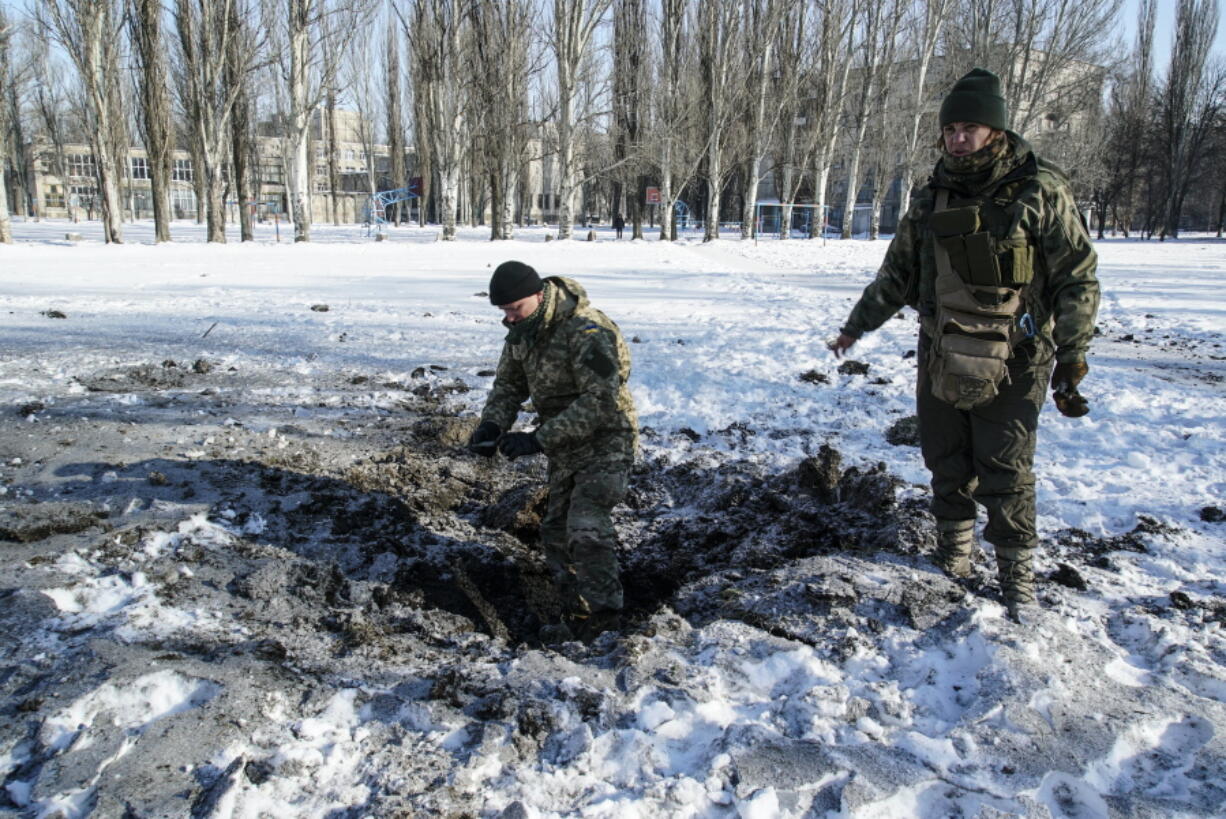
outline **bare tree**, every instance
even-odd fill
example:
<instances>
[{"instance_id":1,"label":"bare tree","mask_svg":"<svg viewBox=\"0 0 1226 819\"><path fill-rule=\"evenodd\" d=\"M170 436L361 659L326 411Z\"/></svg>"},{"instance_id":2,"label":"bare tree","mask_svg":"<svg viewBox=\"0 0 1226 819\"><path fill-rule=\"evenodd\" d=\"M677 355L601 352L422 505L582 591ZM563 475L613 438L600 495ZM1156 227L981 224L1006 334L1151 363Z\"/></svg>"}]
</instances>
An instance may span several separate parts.
<instances>
[{"instance_id":1,"label":"bare tree","mask_svg":"<svg viewBox=\"0 0 1226 819\"><path fill-rule=\"evenodd\" d=\"M340 225L339 208L340 175L339 170L339 148L337 102L339 90L335 83L326 90L324 97L324 116L322 121L329 196L329 206L332 224Z\"/></svg>"},{"instance_id":2,"label":"bare tree","mask_svg":"<svg viewBox=\"0 0 1226 819\"><path fill-rule=\"evenodd\" d=\"M659 57L661 82L657 97L656 133L659 142L660 206L660 239L665 240L676 240L676 227L674 210L682 185L674 185L674 178L680 163L679 133L684 126L687 114L684 102L684 89L682 85L688 41L687 32L687 0L661 0Z\"/></svg>"},{"instance_id":3,"label":"bare tree","mask_svg":"<svg viewBox=\"0 0 1226 819\"><path fill-rule=\"evenodd\" d=\"M26 146L30 144L26 106L30 98L30 86L35 80L35 63L29 57L32 34L29 26L16 22L6 22L4 12L0 11L0 46L5 51L0 57L0 140L7 143L7 148L0 146L0 169L5 165L4 155L9 156L6 169L8 206L12 211L37 218L31 179L31 169ZM2 126L7 117L7 128Z\"/></svg>"},{"instance_id":4,"label":"bare tree","mask_svg":"<svg viewBox=\"0 0 1226 819\"><path fill-rule=\"evenodd\" d=\"M851 238L854 225L854 215L860 184L860 167L868 127L873 118L872 111L885 80L886 68L892 58L892 47L902 19L903 0L884 0L884 2L867 2L860 16L859 50L857 93L850 102L849 116L851 127L848 133L849 153L847 160L847 182L841 238Z\"/></svg>"},{"instance_id":5,"label":"bare tree","mask_svg":"<svg viewBox=\"0 0 1226 819\"><path fill-rule=\"evenodd\" d=\"M274 53L279 62L281 79L286 89L287 117L286 121L289 175L288 181L295 242L309 241L312 218L312 191L314 159L309 153L312 118L327 92L335 83L341 58L372 7L369 0L265 0L264 28L276 45Z\"/></svg>"},{"instance_id":6,"label":"bare tree","mask_svg":"<svg viewBox=\"0 0 1226 819\"><path fill-rule=\"evenodd\" d=\"M776 57L776 51L783 36L784 19L796 13L779 0L745 0L743 7L745 35L742 39L746 80L744 115L745 147L745 194L742 201L741 236L745 240L754 236L761 166L782 111L793 106L795 74L787 75L793 87L783 85L784 74ZM797 16L803 16L803 4Z\"/></svg>"},{"instance_id":7,"label":"bare tree","mask_svg":"<svg viewBox=\"0 0 1226 819\"><path fill-rule=\"evenodd\" d=\"M378 127L381 121L389 130L389 141L399 139L399 146L393 147L391 160L395 168L395 150L403 151L403 133L393 128L389 118L385 118L389 90L396 92L395 104L399 107L399 31L387 14L369 20L357 38L357 42L378 43L376 32L381 27L385 28L384 48L375 60L376 68L372 71L371 62L373 55L359 48L352 49L344 58L341 73L341 84L345 89L357 115L347 136L361 144L360 152L365 179L365 191L369 205L372 209L375 203L369 198L380 190L377 160ZM373 211L368 215L371 225L376 221L377 215ZM399 168L403 178L403 155ZM396 188L404 186L393 182L390 187ZM397 76L389 78L388 74L394 70ZM395 208L399 212L400 202Z\"/></svg>"},{"instance_id":8,"label":"bare tree","mask_svg":"<svg viewBox=\"0 0 1226 819\"><path fill-rule=\"evenodd\" d=\"M409 14L400 18L409 35L412 63L411 70L415 103L415 129L418 145L428 145L430 167L439 180L439 214L443 240L455 240L461 191L461 175L469 144L469 116L466 83L467 75L466 16L459 0L409 0Z\"/></svg>"},{"instance_id":9,"label":"bare tree","mask_svg":"<svg viewBox=\"0 0 1226 819\"><path fill-rule=\"evenodd\" d=\"M402 41L399 28L388 23L386 30L384 73L386 123L385 128L390 159L389 166L390 186L393 190L407 187L405 160L405 131L403 97L403 78L401 68L401 51ZM393 221L398 226L408 219L407 210L404 203L396 202ZM373 183L374 158L368 150L369 167ZM420 204L423 191L417 192Z\"/></svg>"},{"instance_id":10,"label":"bare tree","mask_svg":"<svg viewBox=\"0 0 1226 819\"><path fill-rule=\"evenodd\" d=\"M904 143L900 137L902 121L895 101L896 93L895 84L901 68L898 58L898 36L893 36L885 44L885 54L881 68L880 91L874 103L873 122L870 126L873 135L866 146L867 165L865 183L869 189L870 196L868 234L870 241L880 237L881 213L885 196L897 170L897 163L893 160L901 153ZM905 9L900 9L900 14L905 14Z\"/></svg>"},{"instance_id":11,"label":"bare tree","mask_svg":"<svg viewBox=\"0 0 1226 819\"><path fill-rule=\"evenodd\" d=\"M804 179L804 170L812 159L816 130L810 126L801 94L805 78L811 75L814 50L809 39L809 28L812 22L814 3L803 2L783 16L776 53L775 92L783 109L782 123L778 130L774 156L775 185L781 200L780 239L789 239L793 215L793 207Z\"/></svg>"},{"instance_id":12,"label":"bare tree","mask_svg":"<svg viewBox=\"0 0 1226 819\"><path fill-rule=\"evenodd\" d=\"M1098 236L1102 239L1109 216L1115 229L1122 230L1125 237L1129 236L1132 227L1150 141L1151 123L1150 109L1154 98L1154 65L1153 46L1156 17L1156 0L1141 0L1138 15L1136 40L1126 65L1119 69L1109 91L1105 116L1102 154L1105 166L1100 185L1093 192L1094 206L1098 216Z\"/></svg>"},{"instance_id":13,"label":"bare tree","mask_svg":"<svg viewBox=\"0 0 1226 819\"><path fill-rule=\"evenodd\" d=\"M1179 0L1176 10L1174 43L1159 108L1163 152L1162 157L1166 185L1160 238L1177 237L1183 206L1197 161L1223 106L1223 92L1226 87L1226 73L1220 65L1210 64L1209 57L1219 20L1218 0Z\"/></svg>"},{"instance_id":14,"label":"bare tree","mask_svg":"<svg viewBox=\"0 0 1226 819\"><path fill-rule=\"evenodd\" d=\"M64 73L54 66L48 39L43 36L35 36L30 39L31 46L29 62L33 67L34 82L32 90L32 102L35 113L36 125L50 144L50 150L45 151L39 146L37 155L31 159L39 163L45 163L54 176L66 184L68 175L65 124L67 117L67 94L63 86ZM64 205L70 219L75 222L77 218L76 204L64 189L63 194Z\"/></svg>"},{"instance_id":15,"label":"bare tree","mask_svg":"<svg viewBox=\"0 0 1226 819\"><path fill-rule=\"evenodd\" d=\"M245 242L254 240L251 206L258 197L253 177L260 155L255 141L251 84L258 65L253 65L253 56L262 46L251 26L245 24L240 16L240 6L246 5L235 0L229 8L225 83L235 92L230 119L231 163L233 182L239 205L240 239ZM245 9L248 19L251 14L250 9Z\"/></svg>"},{"instance_id":16,"label":"bare tree","mask_svg":"<svg viewBox=\"0 0 1226 819\"><path fill-rule=\"evenodd\" d=\"M643 206L647 179L642 172L641 142L646 110L644 90L647 85L647 19L643 0L617 0L614 9L614 54L612 71L614 139L613 162L622 167L615 181L612 199L616 209L625 200L634 239L642 239Z\"/></svg>"},{"instance_id":17,"label":"bare tree","mask_svg":"<svg viewBox=\"0 0 1226 819\"><path fill-rule=\"evenodd\" d=\"M558 187L560 203L558 235L560 239L570 238L573 232L574 214L574 197L577 186L575 147L576 139L576 97L580 82L580 69L596 28L610 7L612 0L553 0L553 18L552 45L555 54L558 96L558 107L556 123L558 146Z\"/></svg>"},{"instance_id":18,"label":"bare tree","mask_svg":"<svg viewBox=\"0 0 1226 819\"><path fill-rule=\"evenodd\" d=\"M11 230L7 191L6 166L8 162L10 127L11 116L9 107L6 103L13 91L10 58L10 48L12 28L5 14L4 8L0 6L0 243L11 244L13 240ZM21 151L21 146L17 145L17 150Z\"/></svg>"},{"instance_id":19,"label":"bare tree","mask_svg":"<svg viewBox=\"0 0 1226 819\"><path fill-rule=\"evenodd\" d=\"M128 15L128 29L139 74L137 98L140 112L139 129L145 145L155 230L155 242L171 241L170 222L172 217L170 205L170 188L173 142L171 106L167 83L166 48L163 33L163 9L160 0L129 0Z\"/></svg>"},{"instance_id":20,"label":"bare tree","mask_svg":"<svg viewBox=\"0 0 1226 819\"><path fill-rule=\"evenodd\" d=\"M139 77L136 100L140 107L140 132L145 145L145 159L149 174L153 211L153 242L170 242L170 153L173 149L173 133L170 127L170 98L167 88L166 45L162 31L162 5L160 0L129 0L128 15L128 33L132 43Z\"/></svg>"},{"instance_id":21,"label":"bare tree","mask_svg":"<svg viewBox=\"0 0 1226 819\"><path fill-rule=\"evenodd\" d=\"M951 82L971 67L980 66L994 70L1002 79L1003 90L1012 118L1011 129L1028 134L1041 117L1079 111L1097 102L1098 87L1085 81L1084 68L1088 65L1109 63L1108 43L1123 0L961 0L946 29L946 80Z\"/></svg>"},{"instance_id":22,"label":"bare tree","mask_svg":"<svg viewBox=\"0 0 1226 819\"><path fill-rule=\"evenodd\" d=\"M740 44L744 34L738 0L705 0L699 5L697 34L700 72L705 106L704 115L706 134L703 174L707 188L706 211L704 215L704 242L718 239L721 196L726 175L725 158L727 132L737 109L743 102L740 96L744 89L741 80L745 68L739 60L743 54Z\"/></svg>"},{"instance_id":23,"label":"bare tree","mask_svg":"<svg viewBox=\"0 0 1226 819\"><path fill-rule=\"evenodd\" d=\"M527 150L526 136L529 86L531 79L531 32L534 21L533 6L522 0L474 0L470 12L473 37L474 61L475 138L478 149L473 156L481 162L480 170L488 180L491 212L491 240L512 239L518 185Z\"/></svg>"},{"instance_id":24,"label":"bare tree","mask_svg":"<svg viewBox=\"0 0 1226 819\"><path fill-rule=\"evenodd\" d=\"M931 90L928 84L933 60L944 27L948 20L954 5L954 0L923 0L912 9L913 17L910 27L909 52L910 67L900 94L905 138L900 166L899 195L899 218L910 208L910 200L916 177L921 168L931 165L929 145L933 136L923 132Z\"/></svg>"},{"instance_id":25,"label":"bare tree","mask_svg":"<svg viewBox=\"0 0 1226 819\"><path fill-rule=\"evenodd\" d=\"M818 42L812 85L812 137L814 144L813 195L817 217L811 222L811 238L823 235L825 219L827 184L842 124L842 112L846 98L855 45L855 28L860 0L827 0L821 10L821 23L815 30Z\"/></svg>"},{"instance_id":26,"label":"bare tree","mask_svg":"<svg viewBox=\"0 0 1226 819\"><path fill-rule=\"evenodd\" d=\"M224 181L223 170L233 146L230 124L235 105L243 89L241 78L253 68L256 53L233 47L232 38L240 37L245 15L231 14L231 4L241 0L176 0L175 15L179 49L178 84L184 97L184 108L193 118L191 132L200 164L192 168L203 190L208 242L225 242Z\"/></svg>"},{"instance_id":27,"label":"bare tree","mask_svg":"<svg viewBox=\"0 0 1226 819\"><path fill-rule=\"evenodd\" d=\"M62 47L74 63L82 83L84 110L102 204L104 240L110 243L121 243L123 236L120 184L127 142L122 106L121 74L118 68L119 34L120 17L115 0L47 0L36 8L36 14L44 31Z\"/></svg>"}]
</instances>

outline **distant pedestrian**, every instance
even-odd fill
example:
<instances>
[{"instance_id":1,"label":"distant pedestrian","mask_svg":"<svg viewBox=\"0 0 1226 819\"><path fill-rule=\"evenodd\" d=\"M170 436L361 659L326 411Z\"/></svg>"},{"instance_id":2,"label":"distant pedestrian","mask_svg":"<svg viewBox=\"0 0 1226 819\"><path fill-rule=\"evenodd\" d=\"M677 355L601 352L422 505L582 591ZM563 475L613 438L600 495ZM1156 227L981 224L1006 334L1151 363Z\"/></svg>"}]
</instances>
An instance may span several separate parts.
<instances>
[{"instance_id":1,"label":"distant pedestrian","mask_svg":"<svg viewBox=\"0 0 1226 819\"><path fill-rule=\"evenodd\" d=\"M975 548L976 501L988 510L984 538L994 545L999 583L1010 617L1020 622L1036 600L1032 561L1037 542L1033 461L1039 416L1049 376L1057 410L1073 418L1088 413L1088 405L1076 388L1088 371L1086 354L1093 332L1099 297L1095 253L1063 171L1038 157L1022 137L1007 129L1009 116L996 75L976 68L957 81L939 110L942 155L928 184L901 221L874 282L865 289L832 347L837 357L908 304L919 312L917 403L922 454L932 477L932 510L937 526L936 564L951 577L970 576Z\"/></svg>"},{"instance_id":2,"label":"distant pedestrian","mask_svg":"<svg viewBox=\"0 0 1226 819\"><path fill-rule=\"evenodd\" d=\"M615 230L617 239L621 239L623 236L623 232L625 224L625 221L620 212L616 212L613 217L612 221L612 225Z\"/></svg>"},{"instance_id":3,"label":"distant pedestrian","mask_svg":"<svg viewBox=\"0 0 1226 819\"><path fill-rule=\"evenodd\" d=\"M629 350L617 325L589 303L585 289L571 278L550 276L543 280L531 266L510 260L496 268L489 286L490 301L504 313L503 325L508 330L492 389L468 446L476 454L492 456L496 450L510 459L544 452L549 461L547 509L541 523L541 541L562 605L563 620L541 628L541 641L551 643L573 639L590 640L604 631L619 629L623 598L611 511L625 494L638 441L637 416L627 384L630 373ZM534 431L510 432L524 404L529 398L539 420Z\"/></svg>"}]
</instances>

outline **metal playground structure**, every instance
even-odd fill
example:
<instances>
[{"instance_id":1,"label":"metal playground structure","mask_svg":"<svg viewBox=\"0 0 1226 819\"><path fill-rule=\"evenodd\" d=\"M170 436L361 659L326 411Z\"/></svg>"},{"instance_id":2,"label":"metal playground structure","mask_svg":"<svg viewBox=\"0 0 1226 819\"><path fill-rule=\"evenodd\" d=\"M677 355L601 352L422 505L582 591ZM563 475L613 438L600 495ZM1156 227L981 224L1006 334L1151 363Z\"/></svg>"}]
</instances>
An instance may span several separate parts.
<instances>
[{"instance_id":1,"label":"metal playground structure","mask_svg":"<svg viewBox=\"0 0 1226 819\"><path fill-rule=\"evenodd\" d=\"M394 204L419 198L419 192L416 184L412 184L407 187L377 192L369 196L367 203L366 235L370 236L372 228L376 234L382 234L383 228L388 222L386 216L387 208Z\"/></svg>"}]
</instances>

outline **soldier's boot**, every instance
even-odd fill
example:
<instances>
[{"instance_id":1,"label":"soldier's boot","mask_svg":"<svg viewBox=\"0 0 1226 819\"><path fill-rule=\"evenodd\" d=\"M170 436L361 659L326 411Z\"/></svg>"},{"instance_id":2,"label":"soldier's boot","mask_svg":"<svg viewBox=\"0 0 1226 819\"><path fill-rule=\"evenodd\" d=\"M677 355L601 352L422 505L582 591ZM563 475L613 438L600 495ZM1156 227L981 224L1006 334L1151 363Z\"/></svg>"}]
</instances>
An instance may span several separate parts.
<instances>
[{"instance_id":1,"label":"soldier's boot","mask_svg":"<svg viewBox=\"0 0 1226 819\"><path fill-rule=\"evenodd\" d=\"M1035 593L1035 580L1032 565L1033 549L1029 547L996 546L996 552L1000 590L1010 619L1021 625L1029 625L1036 617L1037 605Z\"/></svg>"},{"instance_id":2,"label":"soldier's boot","mask_svg":"<svg viewBox=\"0 0 1226 819\"><path fill-rule=\"evenodd\" d=\"M975 520L949 520L937 519L937 544L932 561L946 574L955 578L965 578L970 576L972 572L971 556L977 544L975 533Z\"/></svg>"}]
</instances>

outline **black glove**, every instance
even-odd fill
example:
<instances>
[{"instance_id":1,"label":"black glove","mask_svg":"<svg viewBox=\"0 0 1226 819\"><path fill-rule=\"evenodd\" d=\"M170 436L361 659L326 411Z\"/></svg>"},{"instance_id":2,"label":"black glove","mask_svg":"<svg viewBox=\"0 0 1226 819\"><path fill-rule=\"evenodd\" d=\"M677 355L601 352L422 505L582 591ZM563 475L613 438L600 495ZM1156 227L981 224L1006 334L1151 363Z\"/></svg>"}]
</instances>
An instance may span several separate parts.
<instances>
[{"instance_id":1,"label":"black glove","mask_svg":"<svg viewBox=\"0 0 1226 819\"><path fill-rule=\"evenodd\" d=\"M1077 386L1088 372L1088 366L1083 362L1057 363L1052 375L1051 384L1053 391L1053 399L1060 413L1068 417L1080 417L1086 415L1089 411L1088 401L1077 391Z\"/></svg>"},{"instance_id":2,"label":"black glove","mask_svg":"<svg viewBox=\"0 0 1226 819\"><path fill-rule=\"evenodd\" d=\"M491 457L496 453L498 439L502 432L498 425L490 421L484 421L472 432L466 448L472 453L486 457Z\"/></svg>"},{"instance_id":3,"label":"black glove","mask_svg":"<svg viewBox=\"0 0 1226 819\"><path fill-rule=\"evenodd\" d=\"M499 439L498 450L507 458L513 460L521 456L528 456L542 452L542 448L537 440L534 432L512 432L504 435Z\"/></svg>"}]
</instances>

